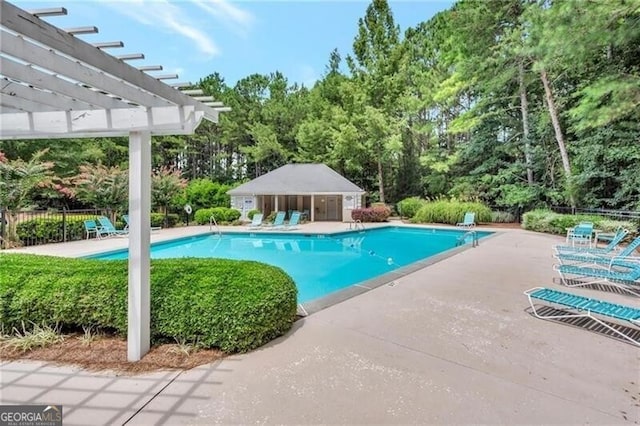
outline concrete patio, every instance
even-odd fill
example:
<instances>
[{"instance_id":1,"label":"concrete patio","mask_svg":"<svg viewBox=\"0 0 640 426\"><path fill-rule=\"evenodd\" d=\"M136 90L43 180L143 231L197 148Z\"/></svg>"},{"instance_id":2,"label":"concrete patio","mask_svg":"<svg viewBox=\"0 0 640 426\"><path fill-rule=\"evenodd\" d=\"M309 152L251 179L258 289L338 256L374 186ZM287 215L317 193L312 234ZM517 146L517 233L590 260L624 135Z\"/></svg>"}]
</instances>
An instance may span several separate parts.
<instances>
[{"instance_id":1,"label":"concrete patio","mask_svg":"<svg viewBox=\"0 0 640 426\"><path fill-rule=\"evenodd\" d=\"M553 282L551 246L562 241L559 237L508 229L463 252L383 286L316 313L297 322L291 332L254 352L231 356L217 363L182 372L174 371L128 377L31 362L2 362L1 370L0 404L64 404L64 424L174 424L251 423L286 424L439 423L501 423L505 424L556 423L634 424L640 421L640 348L583 327L532 318L523 291L536 285L562 288ZM86 241L29 249L38 252L72 256L126 246L126 239L98 242ZM639 307L637 297L599 291L570 289L572 292ZM346 228L343 224L311 224L302 226L301 232L322 232ZM165 230L154 235L155 241L184 234L184 230ZM188 229L194 233L209 231L208 227Z\"/></svg>"}]
</instances>

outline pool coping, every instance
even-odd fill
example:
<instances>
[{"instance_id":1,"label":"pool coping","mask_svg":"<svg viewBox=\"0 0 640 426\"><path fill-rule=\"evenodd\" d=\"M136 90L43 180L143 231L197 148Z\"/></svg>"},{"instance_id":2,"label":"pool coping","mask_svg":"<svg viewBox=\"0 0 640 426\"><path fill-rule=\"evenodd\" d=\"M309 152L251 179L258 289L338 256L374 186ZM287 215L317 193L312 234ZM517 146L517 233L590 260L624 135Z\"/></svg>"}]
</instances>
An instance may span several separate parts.
<instances>
[{"instance_id":1,"label":"pool coping","mask_svg":"<svg viewBox=\"0 0 640 426\"><path fill-rule=\"evenodd\" d=\"M410 264L370 279L353 284L343 289L333 292L326 296L306 302L298 304L297 315L305 317L352 298L363 294L385 285L394 286L397 280L410 274L444 260L472 248L478 248L479 243L475 246L468 243L417 261ZM502 231L482 231L489 233L481 239L485 240L493 238L503 233Z\"/></svg>"}]
</instances>

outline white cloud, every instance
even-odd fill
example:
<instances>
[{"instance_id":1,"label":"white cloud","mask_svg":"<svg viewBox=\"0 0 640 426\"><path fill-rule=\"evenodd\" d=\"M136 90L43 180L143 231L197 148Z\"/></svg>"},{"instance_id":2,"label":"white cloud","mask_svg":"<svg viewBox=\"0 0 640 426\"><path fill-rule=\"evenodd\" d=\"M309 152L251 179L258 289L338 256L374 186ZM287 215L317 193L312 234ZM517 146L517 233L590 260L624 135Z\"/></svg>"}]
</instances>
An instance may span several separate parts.
<instances>
[{"instance_id":1,"label":"white cloud","mask_svg":"<svg viewBox=\"0 0 640 426\"><path fill-rule=\"evenodd\" d=\"M246 34L253 24L255 19L252 14L232 4L226 0L191 0L204 11L229 27L243 34Z\"/></svg>"},{"instance_id":2,"label":"white cloud","mask_svg":"<svg viewBox=\"0 0 640 426\"><path fill-rule=\"evenodd\" d=\"M143 25L161 29L174 34L178 34L194 42L200 52L208 57L212 57L219 54L220 51L213 39L202 30L198 28L194 20L186 14L186 10L166 0L137 0L122 2L103 1L102 3L112 8L121 14L129 17Z\"/></svg>"}]
</instances>

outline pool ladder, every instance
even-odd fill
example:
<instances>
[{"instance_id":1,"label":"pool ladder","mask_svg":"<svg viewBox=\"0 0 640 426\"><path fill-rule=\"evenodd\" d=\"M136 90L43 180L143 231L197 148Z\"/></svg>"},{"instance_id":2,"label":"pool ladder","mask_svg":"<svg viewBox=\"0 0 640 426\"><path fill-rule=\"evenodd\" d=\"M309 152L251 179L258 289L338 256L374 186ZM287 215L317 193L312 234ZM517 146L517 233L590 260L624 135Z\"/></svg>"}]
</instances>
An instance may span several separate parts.
<instances>
[{"instance_id":1,"label":"pool ladder","mask_svg":"<svg viewBox=\"0 0 640 426\"><path fill-rule=\"evenodd\" d=\"M358 230L359 229L363 231L366 229L360 219L357 219L357 220L350 222L349 223L349 227L350 231L352 229Z\"/></svg>"},{"instance_id":2,"label":"pool ladder","mask_svg":"<svg viewBox=\"0 0 640 426\"><path fill-rule=\"evenodd\" d=\"M221 232L219 227L217 223L214 215L211 215L210 218L210 231L214 231L213 230L214 225L217 232L217 233L221 238Z\"/></svg>"},{"instance_id":3,"label":"pool ladder","mask_svg":"<svg viewBox=\"0 0 640 426\"><path fill-rule=\"evenodd\" d=\"M457 246L464 245L467 238L470 237L472 238L472 247L476 247L479 246L479 240L477 232L478 231L472 230L465 232L462 236L458 238L456 245Z\"/></svg>"}]
</instances>

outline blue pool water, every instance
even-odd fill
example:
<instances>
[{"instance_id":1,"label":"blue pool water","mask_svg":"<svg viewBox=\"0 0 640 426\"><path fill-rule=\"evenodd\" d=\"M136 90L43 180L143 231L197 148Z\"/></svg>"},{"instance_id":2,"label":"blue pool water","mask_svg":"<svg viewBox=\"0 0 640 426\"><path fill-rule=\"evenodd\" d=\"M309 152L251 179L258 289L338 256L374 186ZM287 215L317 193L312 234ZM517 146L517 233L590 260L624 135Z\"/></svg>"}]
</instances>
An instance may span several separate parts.
<instances>
[{"instance_id":1,"label":"blue pool water","mask_svg":"<svg viewBox=\"0 0 640 426\"><path fill-rule=\"evenodd\" d=\"M221 235L206 235L180 239L151 245L151 258L210 257L259 261L280 267L294 279L298 288L298 302L302 303L325 296L331 293L453 248L460 244L464 231L402 227L387 227L361 232L353 232L329 235L271 234L260 233L248 234L231 233ZM90 257L102 259L126 259L128 254L126 249ZM490 232L477 232L480 239ZM468 244L472 241L468 238L463 242Z\"/></svg>"}]
</instances>

